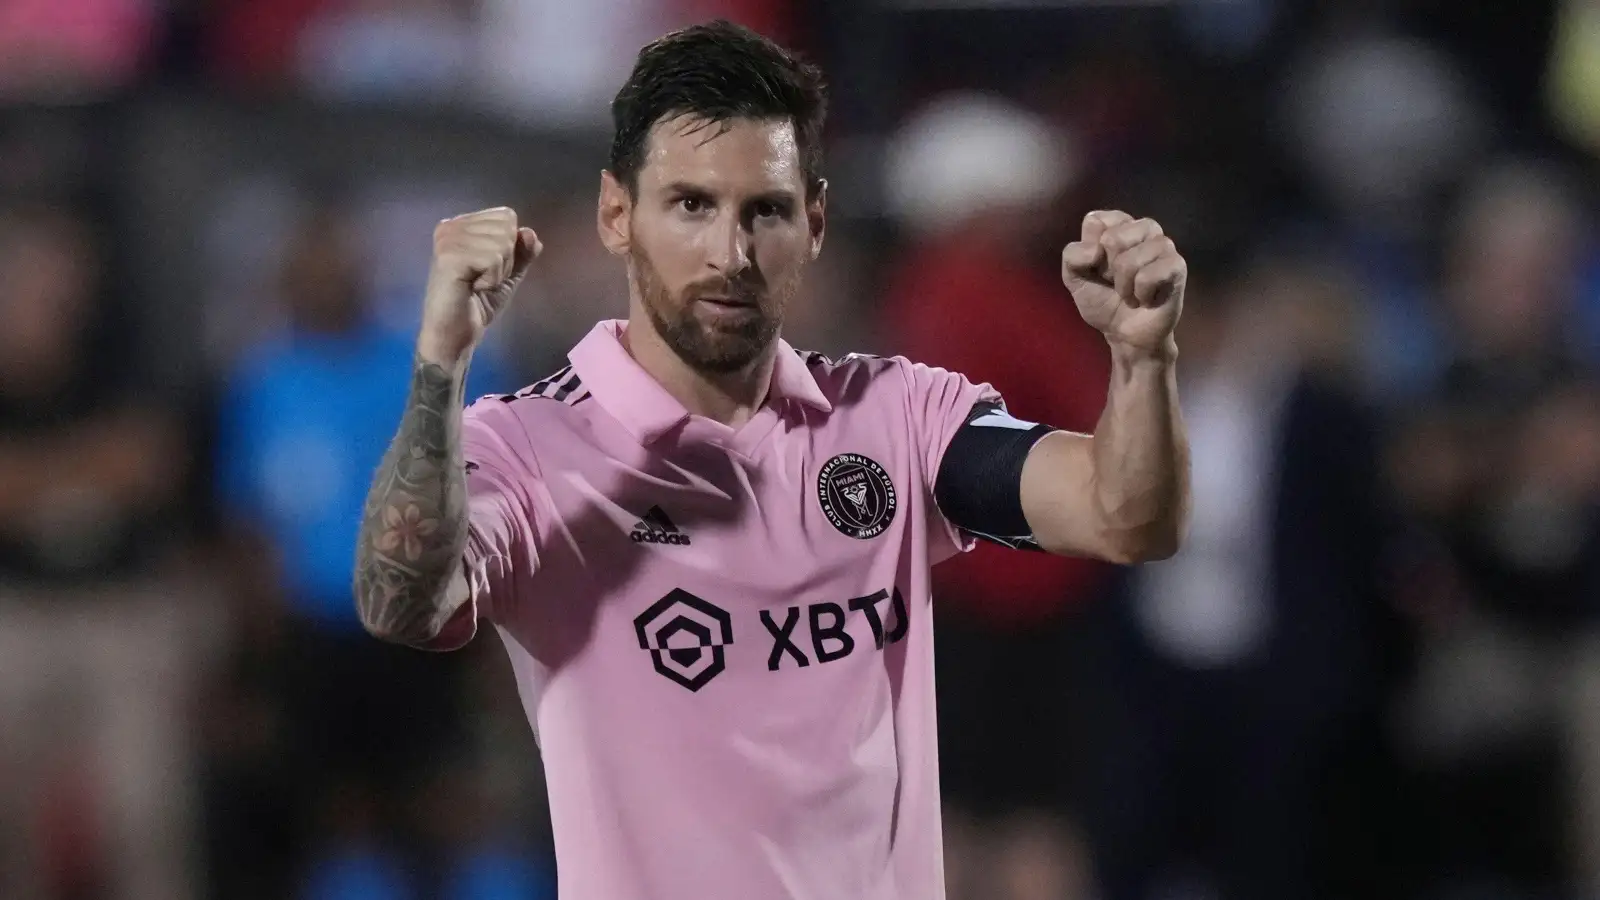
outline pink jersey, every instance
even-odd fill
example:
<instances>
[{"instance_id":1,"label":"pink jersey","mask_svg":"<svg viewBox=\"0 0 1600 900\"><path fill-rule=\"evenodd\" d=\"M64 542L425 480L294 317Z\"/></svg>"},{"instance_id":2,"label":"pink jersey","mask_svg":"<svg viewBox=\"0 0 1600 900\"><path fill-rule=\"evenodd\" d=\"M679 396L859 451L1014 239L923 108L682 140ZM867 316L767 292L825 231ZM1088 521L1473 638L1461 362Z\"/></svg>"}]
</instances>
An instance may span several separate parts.
<instances>
[{"instance_id":1,"label":"pink jersey","mask_svg":"<svg viewBox=\"0 0 1600 900\"><path fill-rule=\"evenodd\" d=\"M769 401L737 430L690 414L637 364L618 340L625 322L602 322L570 353L571 368L514 396L482 398L466 411L464 433L472 521L467 562L476 616L494 622L511 657L524 707L543 748L563 900L929 900L944 897L936 736L930 566L971 545L935 508L932 485L945 447L976 401L996 395L956 374L897 358L804 356L780 341Z\"/></svg>"}]
</instances>

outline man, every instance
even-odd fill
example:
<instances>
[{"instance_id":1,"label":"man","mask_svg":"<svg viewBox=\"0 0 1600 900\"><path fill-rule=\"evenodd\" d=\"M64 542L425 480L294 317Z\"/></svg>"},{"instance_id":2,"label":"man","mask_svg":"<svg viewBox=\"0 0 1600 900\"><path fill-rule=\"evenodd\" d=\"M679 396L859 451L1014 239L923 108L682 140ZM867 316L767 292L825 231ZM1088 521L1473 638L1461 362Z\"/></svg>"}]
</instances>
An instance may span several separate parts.
<instances>
[{"instance_id":1,"label":"man","mask_svg":"<svg viewBox=\"0 0 1600 900\"><path fill-rule=\"evenodd\" d=\"M1109 370L1102 334L1084 322L1061 287L1055 211L1078 177L1075 139L1039 115L989 96L955 92L932 99L892 137L884 171L890 210L911 239L889 271L878 312L896 351L929 364L978 374L1003 394L1013 415L1074 430L1093 430L1107 394ZM1095 561L981 545L935 568L932 590L940 605L934 653L942 670L961 674L938 679L939 752L947 894L953 899L1018 900L1079 896L1090 867L1077 827L1082 805L1069 788L1077 766L1062 764L1082 741L1076 706L1085 693L1066 661L1083 657L1084 608L1094 606L1112 569Z\"/></svg>"},{"instance_id":2,"label":"man","mask_svg":"<svg viewBox=\"0 0 1600 900\"><path fill-rule=\"evenodd\" d=\"M1195 450L1193 518L1181 554L1168 561L1114 574L1106 602L1087 614L1077 700L1092 723L1073 772L1101 899L1122 900L1178 895L1265 900L1384 895L1382 887L1363 892L1382 828L1371 820L1351 829L1353 810L1367 811L1377 779L1366 767L1383 710L1383 651L1391 635L1382 575L1389 531L1381 494L1375 421L1351 391L1354 351L1333 343L1358 332L1352 321L1359 301L1343 272L1321 256L1267 247L1237 268L1218 268L1205 304L1184 318L1186 425Z\"/></svg>"},{"instance_id":3,"label":"man","mask_svg":"<svg viewBox=\"0 0 1600 900\"><path fill-rule=\"evenodd\" d=\"M257 709L274 710L285 726L244 735L222 726L208 750L206 837L215 893L232 897L287 896L296 892L277 876L306 873L312 884L350 867L394 874L389 848L426 829L412 812L440 769L439 757L459 744L462 669L368 639L349 601L349 551L362 510L364 471L391 436L395 408L392 385L412 364L413 340L381 324L360 277L367 260L348 215L332 203L311 206L287 233L276 291L287 320L285 333L264 334L231 368L217 418L216 486L223 512L228 585L239 635L217 677L206 679L217 720L233 722ZM471 372L474 385L503 384L484 353ZM315 759L315 766L266 766L262 759Z\"/></svg>"},{"instance_id":4,"label":"man","mask_svg":"<svg viewBox=\"0 0 1600 900\"><path fill-rule=\"evenodd\" d=\"M1013 420L989 387L901 359L801 355L778 337L785 306L823 242L826 184L819 175L824 98L818 72L751 31L719 22L674 33L646 46L613 105L616 134L597 210L601 241L628 264L630 319L601 323L571 351L571 367L514 395L481 399L462 414L463 380L472 351L541 248L508 208L469 214L439 224L408 409L367 501L354 584L363 621L377 637L429 648L461 647L483 617L501 631L547 766L562 896L579 900L806 897L920 900L942 896L929 566L971 546L974 537L1131 563L1174 553L1188 508L1187 450L1175 392L1175 340L1186 266L1155 222L1097 211L1063 255L1063 274L1085 318L1106 334L1115 362L1109 401L1094 438Z\"/></svg>"}]
</instances>

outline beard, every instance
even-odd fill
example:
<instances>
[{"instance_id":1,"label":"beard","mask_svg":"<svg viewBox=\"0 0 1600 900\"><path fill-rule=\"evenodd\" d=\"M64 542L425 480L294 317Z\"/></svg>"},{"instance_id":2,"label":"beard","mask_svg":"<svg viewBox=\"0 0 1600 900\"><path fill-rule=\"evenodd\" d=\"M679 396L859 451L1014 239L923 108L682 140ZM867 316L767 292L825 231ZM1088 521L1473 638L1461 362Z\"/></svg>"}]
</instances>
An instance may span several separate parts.
<instances>
[{"instance_id":1,"label":"beard","mask_svg":"<svg viewBox=\"0 0 1600 900\"><path fill-rule=\"evenodd\" d=\"M629 253L643 305L657 333L683 362L695 371L708 374L723 374L739 371L756 361L775 340L781 327L784 310L799 288L799 272L773 290L756 278L692 282L676 297L664 283L646 254L634 246ZM745 306L733 315L702 318L698 313L696 299L707 296L726 296Z\"/></svg>"}]
</instances>

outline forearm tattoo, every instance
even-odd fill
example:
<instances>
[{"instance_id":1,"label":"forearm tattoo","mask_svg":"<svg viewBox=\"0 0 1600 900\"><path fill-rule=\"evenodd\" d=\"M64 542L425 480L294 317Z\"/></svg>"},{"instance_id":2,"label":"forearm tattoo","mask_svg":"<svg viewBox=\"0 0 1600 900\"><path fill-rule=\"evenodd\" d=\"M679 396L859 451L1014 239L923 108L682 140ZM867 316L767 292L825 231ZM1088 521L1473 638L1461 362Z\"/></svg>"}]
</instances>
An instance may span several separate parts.
<instances>
[{"instance_id":1,"label":"forearm tattoo","mask_svg":"<svg viewBox=\"0 0 1600 900\"><path fill-rule=\"evenodd\" d=\"M446 596L446 586L460 564L467 536L466 488L460 436L464 381L440 366L417 358L414 365L411 389L399 431L382 460L366 502L357 546L354 591L361 620L373 635L401 643L420 643L435 637L455 611Z\"/></svg>"}]
</instances>

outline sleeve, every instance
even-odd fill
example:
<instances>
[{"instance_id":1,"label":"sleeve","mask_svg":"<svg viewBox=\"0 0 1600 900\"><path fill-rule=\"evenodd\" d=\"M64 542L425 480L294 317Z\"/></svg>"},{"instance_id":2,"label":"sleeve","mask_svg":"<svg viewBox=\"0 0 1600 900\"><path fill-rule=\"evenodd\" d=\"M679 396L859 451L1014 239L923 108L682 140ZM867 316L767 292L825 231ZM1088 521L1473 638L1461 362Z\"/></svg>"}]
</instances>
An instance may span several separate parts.
<instances>
[{"instance_id":1,"label":"sleeve","mask_svg":"<svg viewBox=\"0 0 1600 900\"><path fill-rule=\"evenodd\" d=\"M489 397L472 404L464 413L462 438L465 463L469 527L463 562L471 610L457 614L463 621L461 628L473 626L478 619L501 620L511 615L538 566L540 512L536 500L541 477L519 418L497 398Z\"/></svg>"},{"instance_id":2,"label":"sleeve","mask_svg":"<svg viewBox=\"0 0 1600 900\"><path fill-rule=\"evenodd\" d=\"M936 476L952 439L967 420L975 405L981 401L1003 404L1001 396L989 384L975 384L959 373L902 360L902 368L908 381L910 421L920 456L924 492L930 517L930 560L937 563L971 549L975 541L941 512L935 499Z\"/></svg>"}]
</instances>

